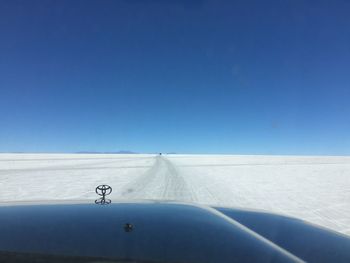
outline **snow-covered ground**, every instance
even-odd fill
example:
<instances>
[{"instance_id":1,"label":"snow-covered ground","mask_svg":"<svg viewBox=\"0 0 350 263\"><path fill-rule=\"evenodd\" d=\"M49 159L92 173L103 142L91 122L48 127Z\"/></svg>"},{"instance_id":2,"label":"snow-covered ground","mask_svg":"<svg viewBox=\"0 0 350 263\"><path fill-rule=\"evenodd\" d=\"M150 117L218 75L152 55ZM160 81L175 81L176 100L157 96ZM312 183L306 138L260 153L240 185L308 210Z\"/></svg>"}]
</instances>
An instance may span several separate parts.
<instances>
[{"instance_id":1,"label":"snow-covered ground","mask_svg":"<svg viewBox=\"0 0 350 263\"><path fill-rule=\"evenodd\" d=\"M0 202L15 201L77 199L96 200L95 187L100 184L109 184L114 188L110 197L113 201L133 199L147 199L189 201L212 205L248 208L270 211L300 218L335 230L350 235L350 157L273 156L184 155L174 155L158 156L154 155L68 154L0 154Z\"/></svg>"}]
</instances>

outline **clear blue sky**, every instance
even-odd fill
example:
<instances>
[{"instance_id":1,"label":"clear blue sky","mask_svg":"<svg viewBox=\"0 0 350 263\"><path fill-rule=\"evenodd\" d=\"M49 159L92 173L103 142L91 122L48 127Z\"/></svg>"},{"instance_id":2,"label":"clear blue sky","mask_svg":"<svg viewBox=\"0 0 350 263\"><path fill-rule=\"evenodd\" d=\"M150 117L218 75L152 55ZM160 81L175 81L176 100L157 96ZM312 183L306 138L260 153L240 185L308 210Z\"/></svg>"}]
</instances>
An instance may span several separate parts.
<instances>
[{"instance_id":1,"label":"clear blue sky","mask_svg":"<svg viewBox=\"0 0 350 263\"><path fill-rule=\"evenodd\" d=\"M0 151L50 152L101 151L129 150L140 152L217 153L248 154L313 154L350 155L350 2L345 0L331 1L304 1L300 0L272 1L158 1L131 0L127 1L32 1L2 0L0 4Z\"/></svg>"}]
</instances>

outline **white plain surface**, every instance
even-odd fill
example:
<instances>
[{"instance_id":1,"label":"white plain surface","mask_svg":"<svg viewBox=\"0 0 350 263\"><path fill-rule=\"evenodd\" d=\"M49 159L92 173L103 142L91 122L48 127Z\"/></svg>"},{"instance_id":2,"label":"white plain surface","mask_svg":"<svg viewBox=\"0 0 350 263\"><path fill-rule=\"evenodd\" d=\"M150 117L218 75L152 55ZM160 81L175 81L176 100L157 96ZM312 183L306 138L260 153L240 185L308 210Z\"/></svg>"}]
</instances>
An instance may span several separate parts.
<instances>
[{"instance_id":1,"label":"white plain surface","mask_svg":"<svg viewBox=\"0 0 350 263\"><path fill-rule=\"evenodd\" d=\"M161 157L154 155L84 154L0 154L0 202L10 201L96 199L95 187L100 184L110 184L113 188L113 193L108 197L114 201L139 199L173 200L193 202L211 205L263 210L296 217L350 235L350 157L276 156L192 155L165 155Z\"/></svg>"}]
</instances>

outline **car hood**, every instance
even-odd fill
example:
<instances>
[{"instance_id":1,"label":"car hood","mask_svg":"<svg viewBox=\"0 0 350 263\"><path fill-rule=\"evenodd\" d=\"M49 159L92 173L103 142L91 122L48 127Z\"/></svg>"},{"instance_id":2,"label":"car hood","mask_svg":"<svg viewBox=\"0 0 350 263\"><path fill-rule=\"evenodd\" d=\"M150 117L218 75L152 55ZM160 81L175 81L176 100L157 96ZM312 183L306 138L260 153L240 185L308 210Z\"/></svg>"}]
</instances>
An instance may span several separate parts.
<instances>
[{"instance_id":1,"label":"car hood","mask_svg":"<svg viewBox=\"0 0 350 263\"><path fill-rule=\"evenodd\" d=\"M0 204L0 261L10 262L15 258L19 262L35 262L36 259L47 262L71 262L122 262L299 262L304 260L310 262L350 262L350 239L343 235L307 223L301 220L264 212L218 207L212 207L186 203L149 201L117 202L106 205L97 205L88 201L76 201L58 202L48 201L39 203L21 202Z\"/></svg>"}]
</instances>

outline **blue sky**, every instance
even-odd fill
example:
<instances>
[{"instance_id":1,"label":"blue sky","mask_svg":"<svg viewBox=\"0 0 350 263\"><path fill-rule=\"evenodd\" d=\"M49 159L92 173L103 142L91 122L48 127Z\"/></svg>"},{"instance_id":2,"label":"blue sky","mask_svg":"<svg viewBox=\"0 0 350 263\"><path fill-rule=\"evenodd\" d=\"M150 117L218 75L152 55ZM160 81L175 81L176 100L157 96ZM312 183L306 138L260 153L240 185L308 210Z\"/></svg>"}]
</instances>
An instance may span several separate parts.
<instances>
[{"instance_id":1,"label":"blue sky","mask_svg":"<svg viewBox=\"0 0 350 263\"><path fill-rule=\"evenodd\" d=\"M313 154L350 155L350 2L345 0L331 1L179 1L111 1L17 1L9 0L0 2L0 152L59 152L128 150L142 152L261 154Z\"/></svg>"}]
</instances>

